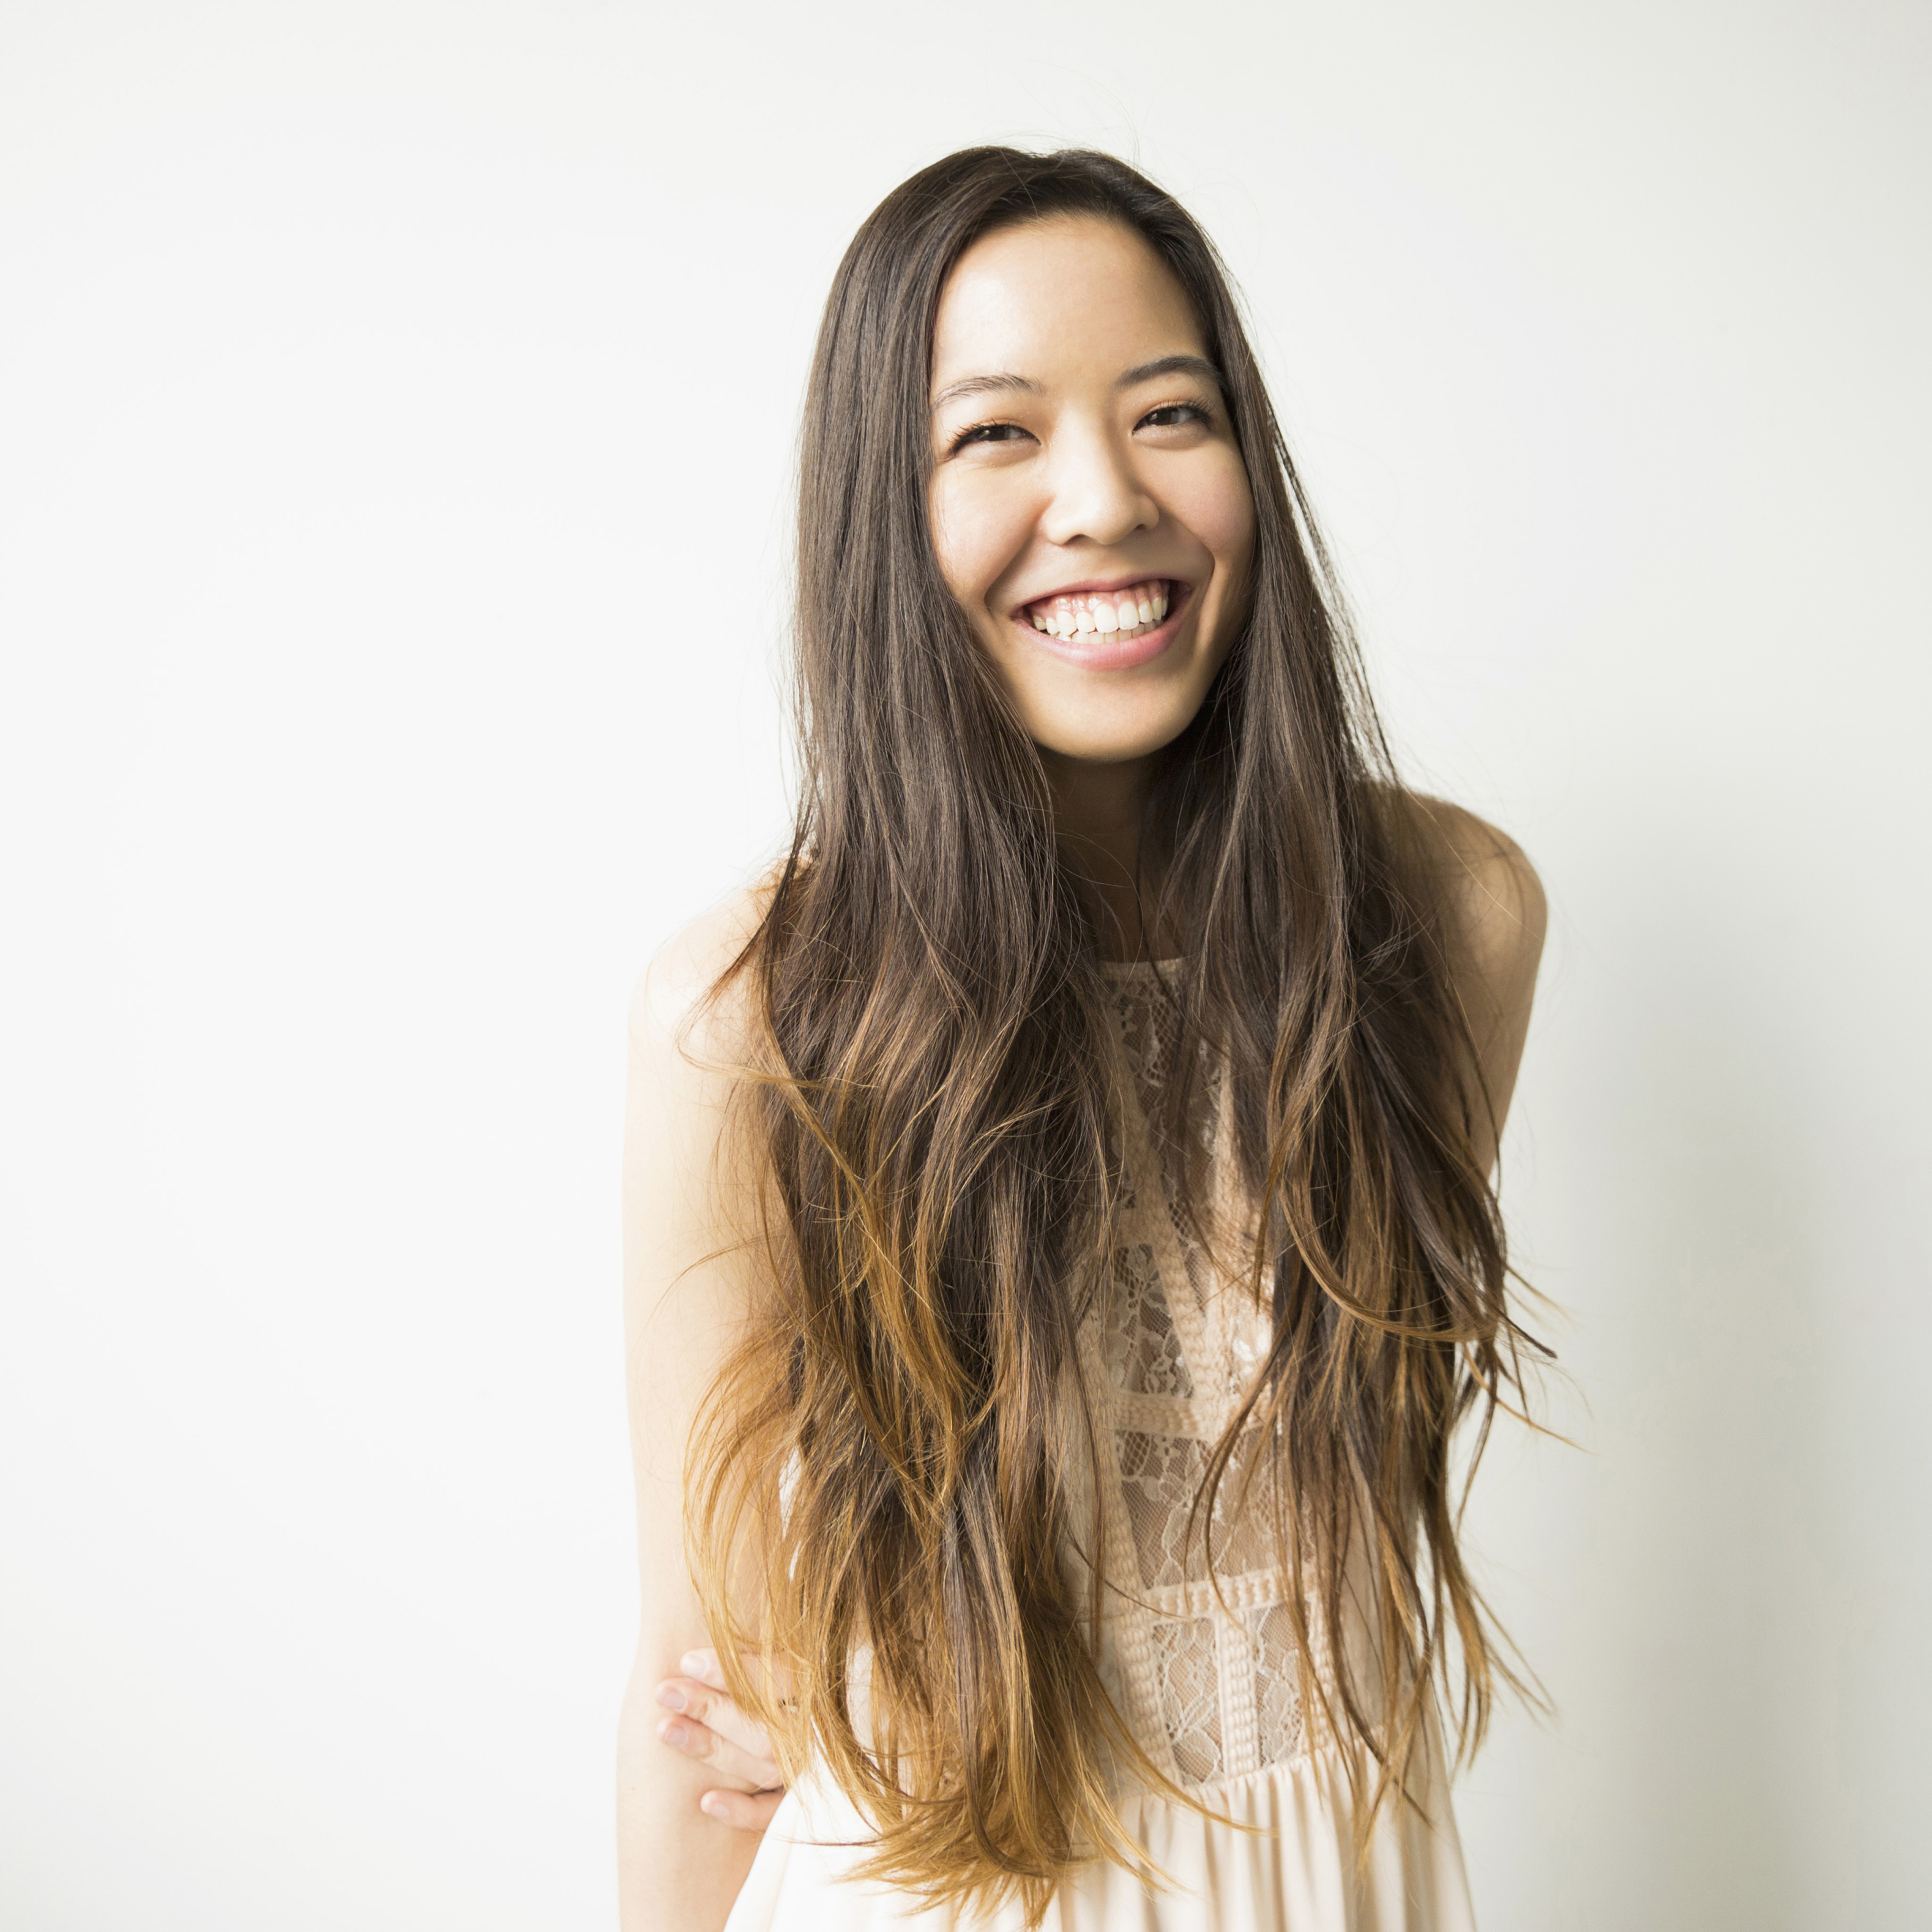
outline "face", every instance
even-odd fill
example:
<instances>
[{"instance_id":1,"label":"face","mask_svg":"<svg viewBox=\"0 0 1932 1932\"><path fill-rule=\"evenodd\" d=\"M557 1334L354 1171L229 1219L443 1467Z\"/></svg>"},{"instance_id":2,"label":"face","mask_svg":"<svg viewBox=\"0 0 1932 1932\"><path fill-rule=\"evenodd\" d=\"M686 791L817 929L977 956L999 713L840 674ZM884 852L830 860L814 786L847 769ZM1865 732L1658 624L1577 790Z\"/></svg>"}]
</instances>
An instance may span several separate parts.
<instances>
[{"instance_id":1,"label":"face","mask_svg":"<svg viewBox=\"0 0 1932 1932\"><path fill-rule=\"evenodd\" d=\"M1060 758L1100 766L1143 759L1174 740L1194 716L1244 618L1254 514L1245 470L1197 321L1178 281L1138 235L1102 219L1054 218L985 236L964 254L945 284L937 319L932 386L936 465L930 509L939 562L1037 744Z\"/></svg>"}]
</instances>

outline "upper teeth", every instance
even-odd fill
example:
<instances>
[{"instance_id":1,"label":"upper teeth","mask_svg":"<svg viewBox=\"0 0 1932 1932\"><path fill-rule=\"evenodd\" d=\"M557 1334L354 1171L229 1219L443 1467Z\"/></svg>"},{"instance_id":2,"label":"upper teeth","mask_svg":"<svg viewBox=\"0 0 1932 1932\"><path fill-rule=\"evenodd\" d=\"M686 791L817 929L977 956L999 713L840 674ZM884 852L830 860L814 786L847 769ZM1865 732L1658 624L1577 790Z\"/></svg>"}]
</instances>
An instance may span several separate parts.
<instances>
[{"instance_id":1,"label":"upper teeth","mask_svg":"<svg viewBox=\"0 0 1932 1932\"><path fill-rule=\"evenodd\" d=\"M1168 608L1168 585L1163 580L1150 580L1117 592L1056 596L1029 607L1027 614L1035 628L1052 635L1070 636L1082 634L1132 634L1162 622Z\"/></svg>"}]
</instances>

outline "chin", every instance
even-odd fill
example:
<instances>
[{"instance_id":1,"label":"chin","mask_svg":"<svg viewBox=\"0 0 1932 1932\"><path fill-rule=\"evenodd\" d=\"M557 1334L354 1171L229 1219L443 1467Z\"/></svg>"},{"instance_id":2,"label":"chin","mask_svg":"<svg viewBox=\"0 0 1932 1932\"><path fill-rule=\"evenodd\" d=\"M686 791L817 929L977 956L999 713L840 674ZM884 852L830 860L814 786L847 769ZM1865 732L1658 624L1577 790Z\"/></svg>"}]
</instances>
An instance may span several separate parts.
<instances>
[{"instance_id":1,"label":"chin","mask_svg":"<svg viewBox=\"0 0 1932 1932\"><path fill-rule=\"evenodd\" d=\"M1091 731L1036 730L1031 734L1042 750L1074 761L1102 765L1125 764L1152 756L1174 742L1185 730L1194 713L1191 712L1130 732L1094 733Z\"/></svg>"}]
</instances>

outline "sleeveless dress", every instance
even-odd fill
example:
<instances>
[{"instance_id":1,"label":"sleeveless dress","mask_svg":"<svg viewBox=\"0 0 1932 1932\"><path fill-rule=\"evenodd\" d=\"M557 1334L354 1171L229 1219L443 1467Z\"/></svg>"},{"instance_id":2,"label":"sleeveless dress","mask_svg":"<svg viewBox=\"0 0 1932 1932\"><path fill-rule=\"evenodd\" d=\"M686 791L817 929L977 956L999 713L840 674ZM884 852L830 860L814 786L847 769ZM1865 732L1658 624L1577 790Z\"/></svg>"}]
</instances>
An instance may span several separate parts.
<instances>
[{"instance_id":1,"label":"sleeveless dress","mask_svg":"<svg viewBox=\"0 0 1932 1932\"><path fill-rule=\"evenodd\" d=\"M1143 1750L1167 1777L1231 1822L1209 1818L1156 1792L1130 1788L1119 1808L1124 1826L1169 1882L1152 1889L1114 1863L1096 1860L1060 1888L1043 1923L1055 1932L1473 1932L1473 1912L1433 1727L1413 1790L1419 1804L1384 1802L1364 1859L1354 1844L1348 1757L1372 1772L1360 1747L1304 1739L1286 1585L1262 1522L1216 1520L1218 1600L1187 1518L1210 1450L1263 1355L1269 1324L1241 1284L1225 1284L1173 1203L1181 1150L1160 1144L1159 1096L1172 1070L1178 1012L1158 966L1138 962L1107 967L1124 1065L1124 1198L1108 1293L1082 1325L1082 1367L1094 1417L1112 1420L1114 1455L1102 1468L1106 1605L1099 1660L1102 1678ZM848 1876L862 1858L867 1826L842 1792L808 1777L787 1792L728 1922L727 1932L1018 1932L1024 1921L1016 1904L989 1915L916 1906L898 1892ZM1229 1210L1222 1085L1204 1059L1191 1131L1201 1135L1216 1214Z\"/></svg>"}]
</instances>

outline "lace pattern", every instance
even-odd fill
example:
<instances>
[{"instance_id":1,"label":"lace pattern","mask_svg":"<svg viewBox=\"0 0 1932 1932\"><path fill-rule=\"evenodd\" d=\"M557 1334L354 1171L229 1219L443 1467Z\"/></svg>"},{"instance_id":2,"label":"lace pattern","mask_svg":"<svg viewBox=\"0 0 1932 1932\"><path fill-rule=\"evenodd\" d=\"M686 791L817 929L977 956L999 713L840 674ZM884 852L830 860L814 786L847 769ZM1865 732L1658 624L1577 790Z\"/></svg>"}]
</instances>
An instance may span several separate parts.
<instances>
[{"instance_id":1,"label":"lace pattern","mask_svg":"<svg viewBox=\"0 0 1932 1932\"><path fill-rule=\"evenodd\" d=\"M1264 1481L1247 1483L1238 1457L1222 1477L1212 1516L1196 1508L1211 1451L1263 1356L1268 1324L1241 1282L1224 1279L1178 1207L1186 1139L1192 1139L1215 1215L1209 1229L1218 1250L1226 1211L1222 1082L1204 1061L1194 1085L1182 1144L1167 1144L1160 1100L1174 1070L1179 1010L1160 968L1138 965L1110 968L1112 1003L1124 1060L1124 1202L1107 1294L1088 1318L1082 1346L1095 1414L1108 1418L1114 1452L1102 1499L1108 1602L1101 1664L1104 1678L1119 1688L1139 1744L1176 1784L1196 1789L1299 1757L1305 1749L1291 1613L1273 1540L1274 1500Z\"/></svg>"}]
</instances>

